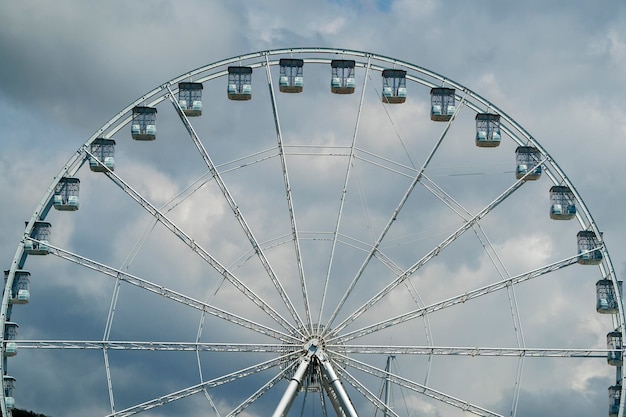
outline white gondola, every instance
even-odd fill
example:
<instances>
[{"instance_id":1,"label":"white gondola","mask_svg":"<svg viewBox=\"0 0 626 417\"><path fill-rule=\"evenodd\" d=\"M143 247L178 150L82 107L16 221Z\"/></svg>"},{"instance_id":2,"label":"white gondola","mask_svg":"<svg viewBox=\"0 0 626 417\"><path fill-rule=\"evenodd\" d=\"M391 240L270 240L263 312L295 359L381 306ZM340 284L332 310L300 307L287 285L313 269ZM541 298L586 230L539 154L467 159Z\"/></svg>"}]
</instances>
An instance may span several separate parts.
<instances>
[{"instance_id":1,"label":"white gondola","mask_svg":"<svg viewBox=\"0 0 626 417\"><path fill-rule=\"evenodd\" d=\"M456 99L455 90L451 88L439 87L431 88L430 96L431 94L431 120L436 121L450 121L456 110Z\"/></svg>"},{"instance_id":2,"label":"white gondola","mask_svg":"<svg viewBox=\"0 0 626 417\"><path fill-rule=\"evenodd\" d=\"M228 68L228 82L227 93L229 99L238 101L251 99L252 87L251 85L252 69L251 67L232 66Z\"/></svg>"},{"instance_id":3,"label":"white gondola","mask_svg":"<svg viewBox=\"0 0 626 417\"><path fill-rule=\"evenodd\" d=\"M17 337L17 332L18 324L11 322L5 322L4 334L5 346L5 356L9 357L17 355L17 345L15 341Z\"/></svg>"},{"instance_id":4,"label":"white gondola","mask_svg":"<svg viewBox=\"0 0 626 417\"><path fill-rule=\"evenodd\" d=\"M550 189L550 199L551 203L550 210L550 218L557 220L569 220L576 216L576 208L574 195L570 188L566 186L552 186Z\"/></svg>"},{"instance_id":5,"label":"white gondola","mask_svg":"<svg viewBox=\"0 0 626 417\"><path fill-rule=\"evenodd\" d=\"M618 312L618 302L614 286L612 281L607 279L603 279L596 282L596 309L598 313L605 314L613 314ZM618 290L621 295L622 287L622 281L618 281Z\"/></svg>"},{"instance_id":6,"label":"white gondola","mask_svg":"<svg viewBox=\"0 0 626 417\"><path fill-rule=\"evenodd\" d=\"M13 409L15 406L14 394L15 384L15 378L8 375L3 375L3 384L5 399L5 404L7 409Z\"/></svg>"},{"instance_id":7,"label":"white gondola","mask_svg":"<svg viewBox=\"0 0 626 417\"><path fill-rule=\"evenodd\" d=\"M79 209L79 196L80 180L77 178L64 178L66 177L60 179L55 189L53 197L53 207L58 210L65 211L74 211Z\"/></svg>"},{"instance_id":8,"label":"white gondola","mask_svg":"<svg viewBox=\"0 0 626 417\"><path fill-rule=\"evenodd\" d=\"M479 147L498 147L501 141L500 118L499 114L485 113L478 113L475 118L476 122L476 137L475 144Z\"/></svg>"},{"instance_id":9,"label":"white gondola","mask_svg":"<svg viewBox=\"0 0 626 417\"><path fill-rule=\"evenodd\" d=\"M279 91L286 93L299 93L303 91L303 59L292 59L284 58L279 60L280 73L279 76Z\"/></svg>"},{"instance_id":10,"label":"white gondola","mask_svg":"<svg viewBox=\"0 0 626 417\"><path fill-rule=\"evenodd\" d=\"M382 101L386 103L405 103L407 95L406 82L406 71L394 69L385 69L382 73Z\"/></svg>"},{"instance_id":11,"label":"white gondola","mask_svg":"<svg viewBox=\"0 0 626 417\"><path fill-rule=\"evenodd\" d=\"M29 302L30 298L30 272L23 270L16 270L13 279L12 287L11 291L11 295L9 299L10 304L25 304ZM10 270L4 271L5 283L7 282Z\"/></svg>"},{"instance_id":12,"label":"white gondola","mask_svg":"<svg viewBox=\"0 0 626 417\"><path fill-rule=\"evenodd\" d=\"M614 331L607 334L607 350L609 350L607 357L607 361L609 365L616 366L621 366L622 364L623 353L622 352L622 333L618 331Z\"/></svg>"},{"instance_id":13,"label":"white gondola","mask_svg":"<svg viewBox=\"0 0 626 417\"><path fill-rule=\"evenodd\" d=\"M39 242L35 242L31 240L25 240L24 245L24 250L26 254L31 255L47 255L49 252L48 244L51 233L51 224L47 222L35 222L30 237L31 237Z\"/></svg>"},{"instance_id":14,"label":"white gondola","mask_svg":"<svg viewBox=\"0 0 626 417\"><path fill-rule=\"evenodd\" d=\"M115 151L115 141L111 139L101 138L97 138L92 143L90 147L90 152L92 156L89 157L89 161L90 169L95 172L106 172L107 169L113 171L115 168L115 161L114 157Z\"/></svg>"},{"instance_id":15,"label":"white gondola","mask_svg":"<svg viewBox=\"0 0 626 417\"><path fill-rule=\"evenodd\" d=\"M540 178L542 173L542 166L539 164L541 160L541 153L537 148L528 146L519 146L516 150L516 161L517 165L516 170L516 179L532 180L536 180Z\"/></svg>"},{"instance_id":16,"label":"white gondola","mask_svg":"<svg viewBox=\"0 0 626 417\"><path fill-rule=\"evenodd\" d=\"M147 141L156 140L156 119L157 109L152 107L140 106L135 106L132 111L131 132L132 138L136 140Z\"/></svg>"},{"instance_id":17,"label":"white gondola","mask_svg":"<svg viewBox=\"0 0 626 417\"><path fill-rule=\"evenodd\" d=\"M619 385L610 386L608 390L609 400L609 417L618 417L619 413L620 402L622 386L618 384Z\"/></svg>"},{"instance_id":18,"label":"white gondola","mask_svg":"<svg viewBox=\"0 0 626 417\"><path fill-rule=\"evenodd\" d=\"M331 60L331 92L337 94L352 94L355 90L355 60Z\"/></svg>"},{"instance_id":19,"label":"white gondola","mask_svg":"<svg viewBox=\"0 0 626 417\"><path fill-rule=\"evenodd\" d=\"M593 231L580 231L577 235L577 241L579 257L578 262L579 264L588 265L597 265L601 263L602 259L602 253L599 240Z\"/></svg>"},{"instance_id":20,"label":"white gondola","mask_svg":"<svg viewBox=\"0 0 626 417\"><path fill-rule=\"evenodd\" d=\"M189 117L196 117L201 115L202 111L202 95L203 85L202 83L188 82L181 82L177 85L179 89L178 94L178 102L185 115Z\"/></svg>"}]
</instances>

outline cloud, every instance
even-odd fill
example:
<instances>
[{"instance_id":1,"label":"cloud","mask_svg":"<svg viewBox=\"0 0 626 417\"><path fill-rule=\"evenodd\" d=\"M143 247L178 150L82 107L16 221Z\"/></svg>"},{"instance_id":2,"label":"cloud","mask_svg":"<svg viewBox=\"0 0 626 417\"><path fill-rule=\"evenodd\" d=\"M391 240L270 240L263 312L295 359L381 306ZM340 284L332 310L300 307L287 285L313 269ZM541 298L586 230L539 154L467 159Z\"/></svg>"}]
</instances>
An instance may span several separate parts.
<instances>
[{"instance_id":1,"label":"cloud","mask_svg":"<svg viewBox=\"0 0 626 417\"><path fill-rule=\"evenodd\" d=\"M623 274L622 168L623 100L620 77L624 72L624 6L562 5L557 2L394 2L319 1L303 4L277 0L261 4L154 1L139 4L116 1L89 5L65 0L51 6L25 0L5 8L0 19L0 193L3 198L0 247L6 270L22 235L23 225L67 159L105 122L134 100L171 78L211 62L257 50L310 46L362 49L429 68L477 92L521 123L550 153L576 186L606 237L620 279ZM304 273L308 285L313 322L317 322L327 274L330 279L321 321L325 324L398 204L446 125L429 121L429 89L410 82L406 104L382 106L379 72L369 74L362 108L359 104L364 72L358 68L356 95L330 95L328 65L305 64L303 94L276 96ZM287 321L296 322L270 278L272 269L301 319L305 315L287 199L265 69L262 65L253 72L253 99L248 102L228 101L224 77L205 83L203 116L191 120L233 200L229 203L167 101L158 106L158 136L155 142L133 142L126 125L116 134L116 173L167 215L183 231ZM75 213L50 212L54 244L137 276L287 334L303 330L282 327L182 241L161 225L104 175L84 167L76 174L81 180L81 208ZM594 283L603 274L598 268L575 265L515 286L515 299L506 288L348 343L516 347L520 336L513 323L518 309L527 347L602 348L614 324L611 317L595 313ZM348 332L554 262L576 253L577 221L557 222L548 218L550 180L544 175L539 181L527 183L485 217L479 230L469 230L411 274L411 286L401 285L346 328ZM400 274L409 269L514 182L515 148L507 136L499 148L485 149L474 147L474 112L463 108L425 172L430 180L416 185L333 325L338 324ZM31 303L12 308L22 339L101 339L105 331L115 280L50 256L29 256L25 266L31 273ZM17 378L16 405L50 415L104 415L110 411L103 352L23 349L8 361L8 372ZM277 353L200 353L201 369L194 352L113 352L109 353L117 410L199 383L200 371L206 380L276 357ZM276 340L124 283L117 304L110 337L131 341L196 341L268 344ZM518 415L565 414L576 416L605 411L615 370L602 359L526 358ZM433 387L508 415L518 359L399 355L399 375L423 382L431 359L430 383ZM276 368L208 391L224 416L277 373ZM209 402L200 394L145 413L149 415L212 413ZM358 151L350 169L333 264L329 263L348 164L347 147L352 142L359 108ZM404 392L409 409L427 415L461 414L413 392ZM250 416L270 413L287 384L283 380L243 413ZM312 415L320 409L318 396L299 396L293 408ZM387 355L356 354L352 357L383 368ZM357 407L372 407L354 388L346 388ZM349 368L375 393L382 383ZM425 187L434 184L443 191L437 197ZM276 89L277 67L271 73Z\"/></svg>"}]
</instances>

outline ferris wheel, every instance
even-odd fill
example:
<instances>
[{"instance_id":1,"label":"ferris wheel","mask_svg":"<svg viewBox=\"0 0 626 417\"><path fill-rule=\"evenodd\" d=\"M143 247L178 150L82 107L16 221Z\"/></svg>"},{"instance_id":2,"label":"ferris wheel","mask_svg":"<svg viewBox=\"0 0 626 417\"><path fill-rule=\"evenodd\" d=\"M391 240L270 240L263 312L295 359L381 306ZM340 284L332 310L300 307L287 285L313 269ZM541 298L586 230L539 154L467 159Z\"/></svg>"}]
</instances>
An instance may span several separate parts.
<instances>
[{"instance_id":1,"label":"ferris wheel","mask_svg":"<svg viewBox=\"0 0 626 417\"><path fill-rule=\"evenodd\" d=\"M169 414L306 416L525 415L542 393L587 391L590 377L607 381L597 413L622 417L624 314L620 286L601 232L574 185L538 140L493 103L453 80L408 62L367 52L326 48L296 48L256 52L211 63L167 81L125 107L82 144L54 178L28 221L5 279L1 315L3 384L0 405L3 416L22 406L27 395L62 405L66 415L153 416Z\"/></svg>"}]
</instances>

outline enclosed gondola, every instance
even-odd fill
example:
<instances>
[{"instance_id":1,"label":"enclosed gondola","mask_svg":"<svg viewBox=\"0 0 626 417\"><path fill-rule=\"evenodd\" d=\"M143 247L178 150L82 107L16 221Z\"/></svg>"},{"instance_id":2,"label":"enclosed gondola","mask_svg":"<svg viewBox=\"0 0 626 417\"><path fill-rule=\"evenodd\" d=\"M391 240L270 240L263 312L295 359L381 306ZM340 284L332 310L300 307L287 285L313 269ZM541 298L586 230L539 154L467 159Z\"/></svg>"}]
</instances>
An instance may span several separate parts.
<instances>
[{"instance_id":1,"label":"enclosed gondola","mask_svg":"<svg viewBox=\"0 0 626 417\"><path fill-rule=\"evenodd\" d=\"M230 66L228 69L228 80L227 93L230 100L242 101L243 100L251 100L252 86L251 82L252 78L252 67Z\"/></svg>"},{"instance_id":2,"label":"enclosed gondola","mask_svg":"<svg viewBox=\"0 0 626 417\"><path fill-rule=\"evenodd\" d=\"M79 209L79 196L80 180L77 178L64 178L66 177L60 179L55 188L55 191L53 197L53 205L55 209L63 211L74 211Z\"/></svg>"},{"instance_id":3,"label":"enclosed gondola","mask_svg":"<svg viewBox=\"0 0 626 417\"><path fill-rule=\"evenodd\" d=\"M29 302L30 298L30 272L23 270L16 270L14 274L11 291L9 299L9 304L25 304ZM8 271L4 271L5 283L7 282L10 271L6 270Z\"/></svg>"},{"instance_id":4,"label":"enclosed gondola","mask_svg":"<svg viewBox=\"0 0 626 417\"><path fill-rule=\"evenodd\" d=\"M178 94L178 103L184 114L189 117L196 117L201 115L202 111L202 96L203 84L194 82L181 82L177 85L179 89Z\"/></svg>"},{"instance_id":5,"label":"enclosed gondola","mask_svg":"<svg viewBox=\"0 0 626 417\"><path fill-rule=\"evenodd\" d=\"M337 94L352 94L355 90L355 60L331 60L331 92Z\"/></svg>"},{"instance_id":6,"label":"enclosed gondola","mask_svg":"<svg viewBox=\"0 0 626 417\"><path fill-rule=\"evenodd\" d=\"M3 375L3 385L5 401L6 408L12 410L15 406L14 392L15 388L15 378L8 375Z\"/></svg>"},{"instance_id":7,"label":"enclosed gondola","mask_svg":"<svg viewBox=\"0 0 626 417\"><path fill-rule=\"evenodd\" d=\"M500 115L489 113L477 113L475 117L476 125L476 135L475 144L479 147L498 147L501 141L500 120Z\"/></svg>"},{"instance_id":8,"label":"enclosed gondola","mask_svg":"<svg viewBox=\"0 0 626 417\"><path fill-rule=\"evenodd\" d=\"M596 282L596 309L598 313L605 314L613 314L618 312L618 301L615 289L612 281L607 279L603 279ZM622 281L618 281L618 287L617 291L622 292Z\"/></svg>"},{"instance_id":9,"label":"enclosed gondola","mask_svg":"<svg viewBox=\"0 0 626 417\"><path fill-rule=\"evenodd\" d=\"M405 103L407 95L406 80L406 70L390 69L385 69L382 73L382 101L386 103Z\"/></svg>"},{"instance_id":10,"label":"enclosed gondola","mask_svg":"<svg viewBox=\"0 0 626 417\"><path fill-rule=\"evenodd\" d=\"M286 93L299 93L303 91L303 59L283 58L279 60L279 91Z\"/></svg>"},{"instance_id":11,"label":"enclosed gondola","mask_svg":"<svg viewBox=\"0 0 626 417\"><path fill-rule=\"evenodd\" d=\"M542 171L542 166L540 165L541 159L541 152L537 148L530 146L519 146L516 150L516 179L533 180L537 180L541 177Z\"/></svg>"},{"instance_id":12,"label":"enclosed gondola","mask_svg":"<svg viewBox=\"0 0 626 417\"><path fill-rule=\"evenodd\" d=\"M156 139L156 119L157 109L152 107L140 106L135 106L132 111L131 131L132 139L150 141Z\"/></svg>"},{"instance_id":13,"label":"enclosed gondola","mask_svg":"<svg viewBox=\"0 0 626 417\"><path fill-rule=\"evenodd\" d=\"M455 89L442 87L436 87L431 89L430 96L431 94L431 120L436 121L450 121L456 110L456 100Z\"/></svg>"},{"instance_id":14,"label":"enclosed gondola","mask_svg":"<svg viewBox=\"0 0 626 417\"><path fill-rule=\"evenodd\" d=\"M50 252L48 246L51 233L51 224L47 222L35 222L30 237L35 240L26 239L24 242L24 250L26 254L33 255L46 255Z\"/></svg>"},{"instance_id":15,"label":"enclosed gondola","mask_svg":"<svg viewBox=\"0 0 626 417\"><path fill-rule=\"evenodd\" d=\"M595 232L586 230L578 232L577 237L577 241L579 257L578 262L579 264L588 265L597 265L601 263L602 259L602 252L600 248L601 244Z\"/></svg>"},{"instance_id":16,"label":"enclosed gondola","mask_svg":"<svg viewBox=\"0 0 626 417\"><path fill-rule=\"evenodd\" d=\"M607 361L609 365L616 366L622 366L622 333L618 331L614 331L607 334L607 350L609 351L607 355Z\"/></svg>"},{"instance_id":17,"label":"enclosed gondola","mask_svg":"<svg viewBox=\"0 0 626 417\"><path fill-rule=\"evenodd\" d=\"M115 167L115 140L104 138L96 138L90 145L89 165L91 170L95 172L106 172L107 170L114 171Z\"/></svg>"},{"instance_id":18,"label":"enclosed gondola","mask_svg":"<svg viewBox=\"0 0 626 417\"><path fill-rule=\"evenodd\" d=\"M18 324L11 322L5 322L4 332L5 348L4 352L5 356L9 357L17 355L17 345L15 341L17 337L17 332Z\"/></svg>"},{"instance_id":19,"label":"enclosed gondola","mask_svg":"<svg viewBox=\"0 0 626 417\"><path fill-rule=\"evenodd\" d=\"M573 218L576 214L575 196L569 187L559 185L550 187L550 200L551 204L550 209L550 218L557 220L568 220Z\"/></svg>"},{"instance_id":20,"label":"enclosed gondola","mask_svg":"<svg viewBox=\"0 0 626 417\"><path fill-rule=\"evenodd\" d=\"M618 417L619 413L621 393L622 390L622 386L618 384L619 385L610 386L608 390L609 400L609 417Z\"/></svg>"}]
</instances>

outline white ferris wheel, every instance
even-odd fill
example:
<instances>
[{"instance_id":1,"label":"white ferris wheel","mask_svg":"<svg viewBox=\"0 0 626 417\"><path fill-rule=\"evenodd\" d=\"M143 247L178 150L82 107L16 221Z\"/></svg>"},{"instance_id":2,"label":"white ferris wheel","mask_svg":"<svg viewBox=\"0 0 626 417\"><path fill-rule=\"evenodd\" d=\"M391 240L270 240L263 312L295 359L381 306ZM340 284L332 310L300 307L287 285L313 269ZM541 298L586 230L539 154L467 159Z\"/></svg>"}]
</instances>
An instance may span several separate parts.
<instances>
[{"instance_id":1,"label":"white ferris wheel","mask_svg":"<svg viewBox=\"0 0 626 417\"><path fill-rule=\"evenodd\" d=\"M176 413L215 416L253 415L294 416L530 415L530 401L558 387L576 392L589 374L609 380L597 415L622 416L624 315L620 287L600 230L573 184L541 144L500 108L461 84L412 63L372 53L331 48L296 48L256 52L226 59L192 70L160 85L121 110L81 145L57 174L28 221L5 279L1 314L3 387L0 406L5 416L29 394L63 405L67 415L152 416ZM87 391L94 402L88 410L78 399ZM81 378L65 370L75 367L85 369ZM41 384L49 371L57 384Z\"/></svg>"}]
</instances>

